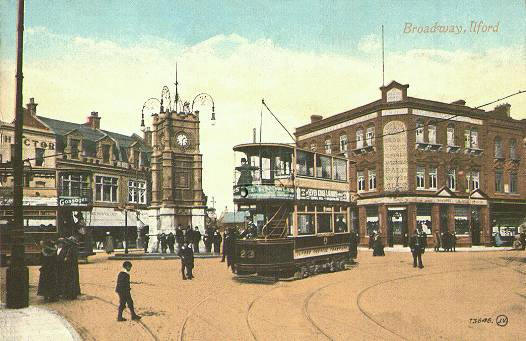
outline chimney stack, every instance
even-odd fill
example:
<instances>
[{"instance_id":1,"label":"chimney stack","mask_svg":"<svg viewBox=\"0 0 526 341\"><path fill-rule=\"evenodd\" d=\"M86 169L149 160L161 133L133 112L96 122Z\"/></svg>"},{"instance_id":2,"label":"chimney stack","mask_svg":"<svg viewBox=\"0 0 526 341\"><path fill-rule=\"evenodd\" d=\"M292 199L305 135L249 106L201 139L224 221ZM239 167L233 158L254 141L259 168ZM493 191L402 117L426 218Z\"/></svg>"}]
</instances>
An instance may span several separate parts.
<instances>
[{"instance_id":1,"label":"chimney stack","mask_svg":"<svg viewBox=\"0 0 526 341\"><path fill-rule=\"evenodd\" d=\"M510 117L510 110L511 106L509 103L505 103L495 107L493 112L499 116L501 117L508 118Z\"/></svg>"},{"instance_id":2,"label":"chimney stack","mask_svg":"<svg viewBox=\"0 0 526 341\"><path fill-rule=\"evenodd\" d=\"M94 129L100 129L100 119L102 119L98 116L98 112L91 112L91 114L87 119L89 120L84 124Z\"/></svg>"},{"instance_id":3,"label":"chimney stack","mask_svg":"<svg viewBox=\"0 0 526 341\"><path fill-rule=\"evenodd\" d=\"M316 121L321 121L323 118L323 116L319 115L311 115L311 123L318 122Z\"/></svg>"},{"instance_id":4,"label":"chimney stack","mask_svg":"<svg viewBox=\"0 0 526 341\"><path fill-rule=\"evenodd\" d=\"M152 147L152 132L150 129L150 127L145 127L144 131L143 132L144 136L143 137L146 145Z\"/></svg>"},{"instance_id":5,"label":"chimney stack","mask_svg":"<svg viewBox=\"0 0 526 341\"><path fill-rule=\"evenodd\" d=\"M35 104L34 98L30 98L30 101L26 106L31 115L36 116L36 108L38 104L36 102Z\"/></svg>"}]
</instances>

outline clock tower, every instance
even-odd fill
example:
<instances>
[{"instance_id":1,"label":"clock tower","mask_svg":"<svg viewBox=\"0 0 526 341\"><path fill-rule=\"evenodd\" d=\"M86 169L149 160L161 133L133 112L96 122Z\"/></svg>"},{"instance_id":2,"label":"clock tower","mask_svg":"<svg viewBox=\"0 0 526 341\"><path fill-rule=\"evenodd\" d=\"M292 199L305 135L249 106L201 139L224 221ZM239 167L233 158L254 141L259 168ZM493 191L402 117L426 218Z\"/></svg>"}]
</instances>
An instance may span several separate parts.
<instances>
[{"instance_id":1,"label":"clock tower","mask_svg":"<svg viewBox=\"0 0 526 341\"><path fill-rule=\"evenodd\" d=\"M191 112L189 103L185 103L180 111L167 109L162 106L159 114L153 117L152 143L153 147L152 162L152 197L150 213L150 234L175 232L175 228L179 225L197 227L204 233L204 222L206 202L202 187L202 156L199 149L199 112ZM178 109L178 94L176 94L175 108Z\"/></svg>"}]
</instances>

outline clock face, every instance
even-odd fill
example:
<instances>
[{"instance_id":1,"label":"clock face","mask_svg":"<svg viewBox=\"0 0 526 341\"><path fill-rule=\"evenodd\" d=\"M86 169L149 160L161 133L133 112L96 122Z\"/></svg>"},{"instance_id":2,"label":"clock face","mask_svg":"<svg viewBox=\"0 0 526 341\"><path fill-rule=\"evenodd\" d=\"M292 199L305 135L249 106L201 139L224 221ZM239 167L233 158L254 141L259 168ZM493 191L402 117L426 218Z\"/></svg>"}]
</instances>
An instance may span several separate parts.
<instances>
[{"instance_id":1,"label":"clock face","mask_svg":"<svg viewBox=\"0 0 526 341\"><path fill-rule=\"evenodd\" d=\"M187 147L189 145L189 141L187 135L183 133L181 133L176 136L176 140L179 146L183 147Z\"/></svg>"}]
</instances>

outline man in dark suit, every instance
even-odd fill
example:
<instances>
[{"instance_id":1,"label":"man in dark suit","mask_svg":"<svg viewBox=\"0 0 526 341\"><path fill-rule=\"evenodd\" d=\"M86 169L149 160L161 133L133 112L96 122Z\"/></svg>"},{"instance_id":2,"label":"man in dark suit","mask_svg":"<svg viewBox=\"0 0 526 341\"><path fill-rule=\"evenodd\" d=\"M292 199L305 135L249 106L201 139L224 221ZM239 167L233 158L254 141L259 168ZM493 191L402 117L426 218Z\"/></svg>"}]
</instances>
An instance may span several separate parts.
<instances>
[{"instance_id":1,"label":"man in dark suit","mask_svg":"<svg viewBox=\"0 0 526 341\"><path fill-rule=\"evenodd\" d=\"M417 264L420 269L424 268L422 261L422 254L424 253L426 245L426 239L425 241L426 236L423 232L416 230L413 234L410 239L410 247L413 257L413 267L417 267Z\"/></svg>"},{"instance_id":2,"label":"man in dark suit","mask_svg":"<svg viewBox=\"0 0 526 341\"><path fill-rule=\"evenodd\" d=\"M167 244L169 249L172 254L174 253L175 239L174 233L170 232L167 237Z\"/></svg>"},{"instance_id":3,"label":"man in dark suit","mask_svg":"<svg viewBox=\"0 0 526 341\"><path fill-rule=\"evenodd\" d=\"M119 299L118 316L117 321L127 321L122 316L123 311L126 306L127 305L131 313L131 320L138 320L142 318L135 313L133 302L130 291L131 290L130 283L130 277L129 273L132 267L132 263L128 261L124 261L123 266L124 270L119 273L117 280L116 291L119 295Z\"/></svg>"},{"instance_id":4,"label":"man in dark suit","mask_svg":"<svg viewBox=\"0 0 526 341\"><path fill-rule=\"evenodd\" d=\"M199 230L198 226L195 226L195 229L193 233L193 241L192 239L193 245L194 253L199 253L199 244L201 240L202 236Z\"/></svg>"},{"instance_id":5,"label":"man in dark suit","mask_svg":"<svg viewBox=\"0 0 526 341\"><path fill-rule=\"evenodd\" d=\"M186 242L184 242L179 252L179 256L181 259L181 264L182 280L191 279L194 277L192 273L192 272L194 265L194 255L191 246Z\"/></svg>"}]
</instances>

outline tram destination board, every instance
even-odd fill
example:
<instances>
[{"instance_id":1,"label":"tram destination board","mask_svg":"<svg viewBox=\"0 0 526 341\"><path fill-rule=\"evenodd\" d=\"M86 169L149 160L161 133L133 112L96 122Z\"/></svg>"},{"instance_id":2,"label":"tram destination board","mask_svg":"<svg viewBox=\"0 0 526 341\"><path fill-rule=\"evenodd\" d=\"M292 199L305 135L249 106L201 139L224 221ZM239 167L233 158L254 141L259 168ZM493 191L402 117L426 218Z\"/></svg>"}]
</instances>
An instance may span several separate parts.
<instances>
[{"instance_id":1,"label":"tram destination board","mask_svg":"<svg viewBox=\"0 0 526 341\"><path fill-rule=\"evenodd\" d=\"M348 191L343 191L324 189L303 188L299 188L298 195L298 199L303 200L313 200L328 201L349 202L350 197Z\"/></svg>"},{"instance_id":2,"label":"tram destination board","mask_svg":"<svg viewBox=\"0 0 526 341\"><path fill-rule=\"evenodd\" d=\"M235 187L234 192L234 199L277 199L294 200L294 189L287 187L281 187L270 185L252 185L248 186L243 186Z\"/></svg>"}]
</instances>

